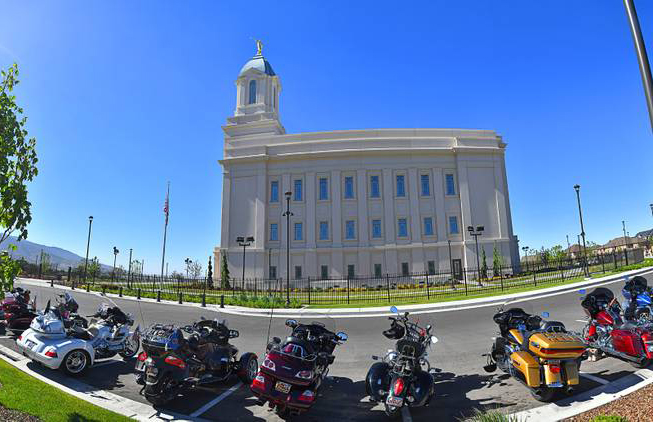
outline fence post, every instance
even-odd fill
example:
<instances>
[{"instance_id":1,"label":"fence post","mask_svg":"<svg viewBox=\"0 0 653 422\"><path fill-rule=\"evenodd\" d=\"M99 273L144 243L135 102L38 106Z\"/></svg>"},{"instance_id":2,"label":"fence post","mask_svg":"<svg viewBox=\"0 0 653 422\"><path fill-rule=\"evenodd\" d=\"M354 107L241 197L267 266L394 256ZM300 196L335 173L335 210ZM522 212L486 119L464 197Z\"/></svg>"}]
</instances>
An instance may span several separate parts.
<instances>
[{"instance_id":1,"label":"fence post","mask_svg":"<svg viewBox=\"0 0 653 422\"><path fill-rule=\"evenodd\" d=\"M616 271L617 267L617 263L615 250L613 248L613 258L614 268Z\"/></svg>"},{"instance_id":2,"label":"fence post","mask_svg":"<svg viewBox=\"0 0 653 422\"><path fill-rule=\"evenodd\" d=\"M220 308L224 308L224 294L220 296Z\"/></svg>"},{"instance_id":3,"label":"fence post","mask_svg":"<svg viewBox=\"0 0 653 422\"><path fill-rule=\"evenodd\" d=\"M86 292L89 292L90 290L90 286L88 282L86 284Z\"/></svg>"},{"instance_id":4,"label":"fence post","mask_svg":"<svg viewBox=\"0 0 653 422\"><path fill-rule=\"evenodd\" d=\"M182 291L178 292L178 303L181 304L183 303L183 297L182 299L183 293L181 292Z\"/></svg>"},{"instance_id":5,"label":"fence post","mask_svg":"<svg viewBox=\"0 0 653 422\"><path fill-rule=\"evenodd\" d=\"M465 268L461 271L463 271L464 280L465 288L465 296L469 295L468 294L467 277L467 268Z\"/></svg>"},{"instance_id":6,"label":"fence post","mask_svg":"<svg viewBox=\"0 0 653 422\"><path fill-rule=\"evenodd\" d=\"M426 276L426 285L427 295L427 299L430 299L429 279L429 275L427 271Z\"/></svg>"},{"instance_id":7,"label":"fence post","mask_svg":"<svg viewBox=\"0 0 653 422\"><path fill-rule=\"evenodd\" d=\"M161 300L161 290L159 290L161 289L157 290L157 302L160 302Z\"/></svg>"},{"instance_id":8,"label":"fence post","mask_svg":"<svg viewBox=\"0 0 653 422\"><path fill-rule=\"evenodd\" d=\"M257 279L255 276L254 281L254 296L257 297Z\"/></svg>"},{"instance_id":9,"label":"fence post","mask_svg":"<svg viewBox=\"0 0 653 422\"><path fill-rule=\"evenodd\" d=\"M504 289L503 273L503 269L501 266L499 269L501 291L505 290Z\"/></svg>"},{"instance_id":10,"label":"fence post","mask_svg":"<svg viewBox=\"0 0 653 422\"><path fill-rule=\"evenodd\" d=\"M537 286L536 275L536 270L534 270L533 273L533 278L534 286Z\"/></svg>"},{"instance_id":11,"label":"fence post","mask_svg":"<svg viewBox=\"0 0 653 422\"><path fill-rule=\"evenodd\" d=\"M70 266L68 268L68 278L67 276L68 282L70 282L72 284L71 274L71 270L72 270Z\"/></svg>"},{"instance_id":12,"label":"fence post","mask_svg":"<svg viewBox=\"0 0 653 422\"><path fill-rule=\"evenodd\" d=\"M389 303L391 302L390 289L389 276L386 272L386 277L387 291L387 295L388 301Z\"/></svg>"},{"instance_id":13,"label":"fence post","mask_svg":"<svg viewBox=\"0 0 653 422\"><path fill-rule=\"evenodd\" d=\"M205 307L206 307L206 292L203 292L202 299L202 305L200 306Z\"/></svg>"},{"instance_id":14,"label":"fence post","mask_svg":"<svg viewBox=\"0 0 653 422\"><path fill-rule=\"evenodd\" d=\"M310 306L311 302L311 290L310 281L310 277L307 278L308 290L308 303Z\"/></svg>"},{"instance_id":15,"label":"fence post","mask_svg":"<svg viewBox=\"0 0 653 422\"><path fill-rule=\"evenodd\" d=\"M119 297L122 297L123 295L123 288L124 287L120 286L119 291Z\"/></svg>"},{"instance_id":16,"label":"fence post","mask_svg":"<svg viewBox=\"0 0 653 422\"><path fill-rule=\"evenodd\" d=\"M565 279L564 272L564 266L562 262L563 261L559 261L559 265L561 272L561 276L563 283Z\"/></svg>"},{"instance_id":17,"label":"fence post","mask_svg":"<svg viewBox=\"0 0 653 422\"><path fill-rule=\"evenodd\" d=\"M102 287L102 291L103 295L106 295L106 285L103 285Z\"/></svg>"},{"instance_id":18,"label":"fence post","mask_svg":"<svg viewBox=\"0 0 653 422\"><path fill-rule=\"evenodd\" d=\"M137 290L137 299L140 300L141 298L141 290L140 286Z\"/></svg>"},{"instance_id":19,"label":"fence post","mask_svg":"<svg viewBox=\"0 0 653 422\"><path fill-rule=\"evenodd\" d=\"M601 253L601 256L602 270L605 275L605 264L604 255L605 254Z\"/></svg>"},{"instance_id":20,"label":"fence post","mask_svg":"<svg viewBox=\"0 0 653 422\"><path fill-rule=\"evenodd\" d=\"M54 279L51 279L51 284L50 282L52 288L53 286L54 288Z\"/></svg>"}]
</instances>

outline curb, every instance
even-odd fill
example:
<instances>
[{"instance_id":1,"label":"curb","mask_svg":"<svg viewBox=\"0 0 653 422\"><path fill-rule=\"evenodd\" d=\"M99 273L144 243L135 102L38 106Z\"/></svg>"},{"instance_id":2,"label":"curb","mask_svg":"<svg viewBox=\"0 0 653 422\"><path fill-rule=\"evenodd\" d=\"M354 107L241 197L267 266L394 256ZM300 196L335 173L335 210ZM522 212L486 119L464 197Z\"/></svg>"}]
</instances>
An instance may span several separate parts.
<instances>
[{"instance_id":1,"label":"curb","mask_svg":"<svg viewBox=\"0 0 653 422\"><path fill-rule=\"evenodd\" d=\"M536 408L515 413L511 415L521 422L540 421L560 421L580 414L609 403L634 392L648 385L653 383L653 371L648 369L642 369L631 374L618 379L607 384L565 399L546 405Z\"/></svg>"},{"instance_id":2,"label":"curb","mask_svg":"<svg viewBox=\"0 0 653 422\"><path fill-rule=\"evenodd\" d=\"M63 383L55 381L31 369L27 366L31 361L18 353L0 344L0 358L27 374L77 398L81 399L97 406L139 421L164 422L173 420L187 422L205 420L198 418L192 418L172 412L163 413L155 410L152 406L129 399L104 390L98 389L73 378L64 378Z\"/></svg>"},{"instance_id":3,"label":"curb","mask_svg":"<svg viewBox=\"0 0 653 422\"><path fill-rule=\"evenodd\" d=\"M623 278L653 272L653 267L646 267L641 269L627 271L616 275L611 275L594 279L587 279L576 283L560 286L556 286L524 292L503 295L428 304L406 305L399 305L402 311L409 311L413 314L442 312L500 305L511 299L516 302L541 298L568 293L581 288L589 288L618 281ZM204 308L198 303L187 302L180 305L176 301L162 300L158 302L154 299L141 297L140 302L180 306L195 307L221 313L236 315L272 318L295 318L325 316L323 317L344 318L381 317L392 315L388 310L388 306L365 308L312 308L288 309L284 308L272 309L259 309L228 305L220 309L218 305L208 304ZM43 287L49 287L49 285L34 279L17 278L18 282ZM125 300L140 301L134 297L130 296L119 297L117 294L107 293L106 297ZM82 289L76 289L75 292L103 297L99 292L87 292ZM69 287L54 284L54 288L63 290L72 291Z\"/></svg>"}]
</instances>

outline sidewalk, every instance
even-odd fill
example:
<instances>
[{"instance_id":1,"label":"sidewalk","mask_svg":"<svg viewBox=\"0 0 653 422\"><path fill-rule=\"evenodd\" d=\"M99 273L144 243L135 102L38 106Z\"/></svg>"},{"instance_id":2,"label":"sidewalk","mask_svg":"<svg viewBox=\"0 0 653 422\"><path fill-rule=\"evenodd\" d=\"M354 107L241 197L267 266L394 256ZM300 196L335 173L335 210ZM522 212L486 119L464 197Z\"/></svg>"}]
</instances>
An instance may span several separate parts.
<instances>
[{"instance_id":1,"label":"sidewalk","mask_svg":"<svg viewBox=\"0 0 653 422\"><path fill-rule=\"evenodd\" d=\"M522 301L567 293L582 288L588 289L596 286L621 280L625 277L630 277L653 272L653 266L641 269L628 271L621 274L592 279L571 284L540 289L526 292L479 298L426 304L399 305L400 310L409 311L414 314L443 312L491 306L498 306L507 301ZM263 309L226 305L223 309L217 305L207 304L206 309L222 313L247 316L286 318L314 317L318 315L341 318L370 317L386 316L391 315L389 309L392 303L383 306L360 308L333 308ZM18 283L44 287L49 287L49 281L43 280L17 278ZM174 301L162 300L158 303L177 306L201 307L201 304L188 302L180 304ZM77 288L74 293L92 294L100 297L102 295L96 292L86 292ZM70 287L60 286L55 284L53 288L71 291ZM142 302L157 303L156 299L142 298ZM139 300L134 297L122 296L121 300ZM111 298L118 298L118 294L106 294Z\"/></svg>"}]
</instances>

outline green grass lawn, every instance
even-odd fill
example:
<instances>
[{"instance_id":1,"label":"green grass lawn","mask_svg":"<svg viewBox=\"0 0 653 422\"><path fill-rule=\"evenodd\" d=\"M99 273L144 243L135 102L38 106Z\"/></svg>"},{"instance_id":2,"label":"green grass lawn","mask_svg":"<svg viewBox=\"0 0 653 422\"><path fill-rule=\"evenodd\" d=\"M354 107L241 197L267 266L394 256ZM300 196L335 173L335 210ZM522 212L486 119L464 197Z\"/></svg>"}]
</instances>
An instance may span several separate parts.
<instances>
[{"instance_id":1,"label":"green grass lawn","mask_svg":"<svg viewBox=\"0 0 653 422\"><path fill-rule=\"evenodd\" d=\"M131 419L104 409L77 398L43 382L23 372L1 359L0 360L0 404L6 408L12 409L33 415L47 422L70 422L95 421L99 422L114 421L133 421Z\"/></svg>"}]
</instances>

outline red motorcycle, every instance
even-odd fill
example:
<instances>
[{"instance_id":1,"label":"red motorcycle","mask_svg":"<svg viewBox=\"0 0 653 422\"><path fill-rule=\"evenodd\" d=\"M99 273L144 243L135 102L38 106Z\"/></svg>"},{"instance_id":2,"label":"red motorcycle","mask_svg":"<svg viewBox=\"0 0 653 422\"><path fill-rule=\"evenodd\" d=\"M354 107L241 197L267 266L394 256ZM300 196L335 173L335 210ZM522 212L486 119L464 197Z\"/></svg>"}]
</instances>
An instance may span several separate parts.
<instances>
[{"instance_id":1,"label":"red motorcycle","mask_svg":"<svg viewBox=\"0 0 653 422\"><path fill-rule=\"evenodd\" d=\"M640 368L648 366L653 360L653 326L649 324L641 324L630 322L624 322L621 316L621 309L611 290L600 287L595 289L583 299L582 306L590 319L583 332L583 336L588 348L588 360L595 361L607 356L611 356L628 362L635 367Z\"/></svg>"},{"instance_id":2,"label":"red motorcycle","mask_svg":"<svg viewBox=\"0 0 653 422\"><path fill-rule=\"evenodd\" d=\"M288 319L285 324L292 329L291 335L282 342L277 336L267 345L265 357L256 376L250 385L250 389L257 398L257 405L263 405L268 402L269 407L274 410L280 417L285 418L296 416L309 410L314 403L320 388L327 375L329 366L334 360L333 352L336 346L347 340L347 335L343 332L334 333L326 328L323 324L316 322L309 324L300 324L296 320Z\"/></svg>"},{"instance_id":3,"label":"red motorcycle","mask_svg":"<svg viewBox=\"0 0 653 422\"><path fill-rule=\"evenodd\" d=\"M30 303L30 291L19 287L12 290L10 293L6 294L5 298L2 302L2 310L6 328L8 331L21 332L28 328L32 320L36 315L35 305L35 301Z\"/></svg>"}]
</instances>

